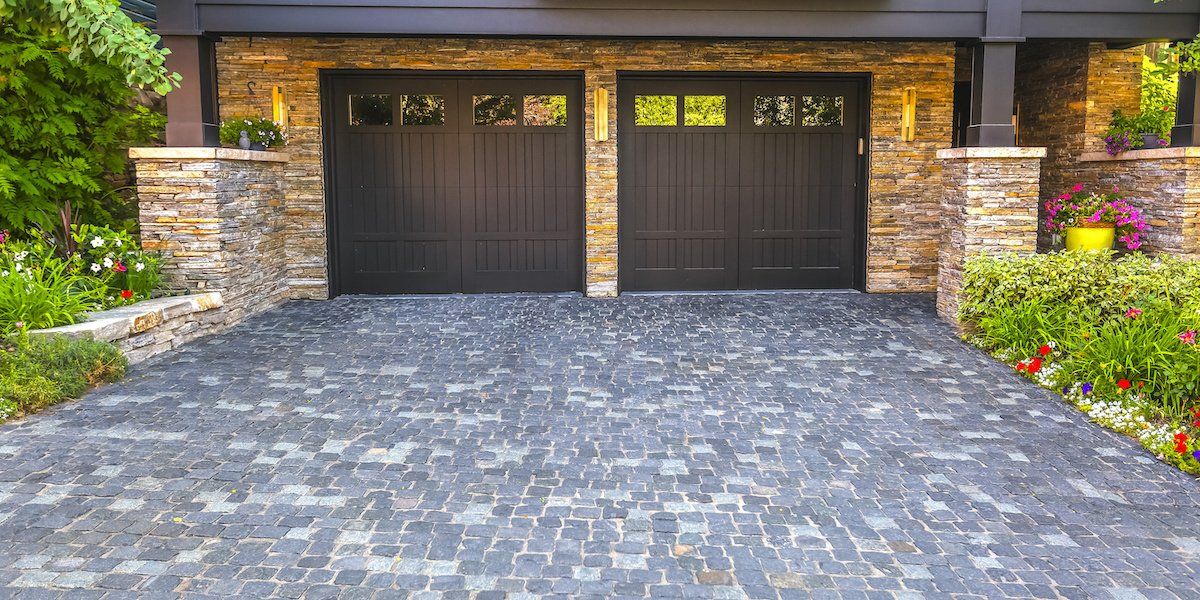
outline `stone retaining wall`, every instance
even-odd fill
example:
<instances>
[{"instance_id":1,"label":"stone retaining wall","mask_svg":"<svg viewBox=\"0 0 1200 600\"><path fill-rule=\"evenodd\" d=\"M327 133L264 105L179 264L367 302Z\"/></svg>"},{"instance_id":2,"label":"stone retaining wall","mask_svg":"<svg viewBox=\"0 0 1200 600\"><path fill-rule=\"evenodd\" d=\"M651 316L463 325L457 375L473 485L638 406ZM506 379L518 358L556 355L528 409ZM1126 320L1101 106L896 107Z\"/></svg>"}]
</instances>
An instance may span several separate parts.
<instances>
[{"instance_id":1,"label":"stone retaining wall","mask_svg":"<svg viewBox=\"0 0 1200 600\"><path fill-rule=\"evenodd\" d=\"M1077 168L1081 179L1094 182L1106 189L1116 186L1144 211L1148 222L1147 239L1142 251L1173 254L1200 260L1200 147L1178 147L1126 152L1113 158L1103 152L1088 153L1081 156Z\"/></svg>"},{"instance_id":2,"label":"stone retaining wall","mask_svg":"<svg viewBox=\"0 0 1200 600\"><path fill-rule=\"evenodd\" d=\"M163 276L169 289L191 292L219 291L224 299L226 324L231 325L252 314L271 308L288 299L289 285L286 253L284 169L289 159L288 154L220 148L171 148L136 148L129 150L136 167L142 245L145 250L159 252L163 258Z\"/></svg>"},{"instance_id":3,"label":"stone retaining wall","mask_svg":"<svg viewBox=\"0 0 1200 600\"><path fill-rule=\"evenodd\" d=\"M114 343L125 355L131 364L140 362L150 357L175 348L194 339L217 332L226 326L228 316L222 308L226 306L220 293L212 292L192 295L151 299L130 305L92 314L84 322L48 329L30 331L31 336L62 336L78 339L91 339Z\"/></svg>"},{"instance_id":4,"label":"stone retaining wall","mask_svg":"<svg viewBox=\"0 0 1200 600\"><path fill-rule=\"evenodd\" d=\"M941 318L957 327L963 267L967 259L984 253L993 255L1008 252L1028 254L1036 251L1038 230L1039 178L1041 159L1046 156L1045 148L956 148L939 152L938 157L946 166L948 184L943 197L942 240L939 259L937 310Z\"/></svg>"}]
</instances>

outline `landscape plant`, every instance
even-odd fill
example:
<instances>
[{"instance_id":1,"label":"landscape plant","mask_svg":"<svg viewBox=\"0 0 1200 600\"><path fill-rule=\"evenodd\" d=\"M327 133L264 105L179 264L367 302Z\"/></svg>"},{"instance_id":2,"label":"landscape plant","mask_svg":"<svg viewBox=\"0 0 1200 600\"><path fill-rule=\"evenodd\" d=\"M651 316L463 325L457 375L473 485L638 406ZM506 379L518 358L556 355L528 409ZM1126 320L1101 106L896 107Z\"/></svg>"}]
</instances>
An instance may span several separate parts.
<instances>
[{"instance_id":1,"label":"landscape plant","mask_svg":"<svg viewBox=\"0 0 1200 600\"><path fill-rule=\"evenodd\" d=\"M232 118L221 123L219 130L219 138L222 143L229 146L238 147L242 130L247 133L248 140L252 143L259 143L268 148L286 145L286 137L277 123L269 119L259 117L244 116Z\"/></svg>"},{"instance_id":2,"label":"landscape plant","mask_svg":"<svg viewBox=\"0 0 1200 600\"><path fill-rule=\"evenodd\" d=\"M1163 460L1200 475L1200 457L1196 440L1200 428L1200 263L1170 256L1151 257L1138 253L1116 257L1112 253L1060 252L1025 256L979 256L968 261L964 269L962 302L959 315L968 340L1009 364L1018 373L1043 386L1058 392L1097 422L1134 437Z\"/></svg>"},{"instance_id":3,"label":"landscape plant","mask_svg":"<svg viewBox=\"0 0 1200 600\"><path fill-rule=\"evenodd\" d=\"M124 172L126 147L149 141L162 127L164 118L135 102L138 88L151 88L163 94L179 81L162 66L166 50L157 49L158 37L129 19L114 0L0 0L0 103L0 228L22 233L34 228L55 229L68 205L87 223L112 222L113 174Z\"/></svg>"},{"instance_id":4,"label":"landscape plant","mask_svg":"<svg viewBox=\"0 0 1200 600\"><path fill-rule=\"evenodd\" d=\"M1045 202L1044 206L1047 216L1046 226L1049 231L1055 233L1061 232L1070 227L1091 227L1102 226L1115 228L1118 240L1129 250L1137 250L1142 246L1144 233L1147 225L1141 211L1120 195L1119 190L1114 187L1111 192L1098 192L1084 193L1085 187L1081 184L1076 184L1071 190Z\"/></svg>"},{"instance_id":5,"label":"landscape plant","mask_svg":"<svg viewBox=\"0 0 1200 600\"><path fill-rule=\"evenodd\" d=\"M114 345L91 340L76 340L60 337L42 338L29 335L23 328L0 340L0 421L34 412L64 400L78 397L92 387L119 379L125 372L127 361Z\"/></svg>"}]
</instances>

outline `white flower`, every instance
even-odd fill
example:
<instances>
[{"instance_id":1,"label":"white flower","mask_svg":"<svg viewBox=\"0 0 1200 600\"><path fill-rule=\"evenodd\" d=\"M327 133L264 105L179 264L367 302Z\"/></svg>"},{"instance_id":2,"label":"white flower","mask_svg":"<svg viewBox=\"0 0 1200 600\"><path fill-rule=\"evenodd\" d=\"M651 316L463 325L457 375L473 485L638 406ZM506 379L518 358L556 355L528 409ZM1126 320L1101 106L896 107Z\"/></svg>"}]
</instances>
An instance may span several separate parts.
<instances>
[{"instance_id":1,"label":"white flower","mask_svg":"<svg viewBox=\"0 0 1200 600\"><path fill-rule=\"evenodd\" d=\"M93 248L98 248L104 245L104 241L102 238L97 236L92 239L90 243Z\"/></svg>"},{"instance_id":2,"label":"white flower","mask_svg":"<svg viewBox=\"0 0 1200 600\"><path fill-rule=\"evenodd\" d=\"M109 257L105 257L103 260L103 266L106 268L112 268L114 264L113 260Z\"/></svg>"},{"instance_id":3,"label":"white flower","mask_svg":"<svg viewBox=\"0 0 1200 600\"><path fill-rule=\"evenodd\" d=\"M18 273L22 272L23 268L22 264L18 262L19 263L15 263L14 268L17 273Z\"/></svg>"},{"instance_id":4,"label":"white flower","mask_svg":"<svg viewBox=\"0 0 1200 600\"><path fill-rule=\"evenodd\" d=\"M90 268L94 273L98 273L101 269L101 266L97 263L92 263L90 267Z\"/></svg>"},{"instance_id":5,"label":"white flower","mask_svg":"<svg viewBox=\"0 0 1200 600\"><path fill-rule=\"evenodd\" d=\"M23 251L14 255L14 259L16 262L20 262L24 260L28 256L29 252L27 251Z\"/></svg>"},{"instance_id":6,"label":"white flower","mask_svg":"<svg viewBox=\"0 0 1200 600\"><path fill-rule=\"evenodd\" d=\"M134 268L136 272L140 272L144 270L145 266L143 262L140 262L136 263Z\"/></svg>"},{"instance_id":7,"label":"white flower","mask_svg":"<svg viewBox=\"0 0 1200 600\"><path fill-rule=\"evenodd\" d=\"M123 243L120 239L116 239L115 241L115 245L118 247L120 247L124 244Z\"/></svg>"},{"instance_id":8,"label":"white flower","mask_svg":"<svg viewBox=\"0 0 1200 600\"><path fill-rule=\"evenodd\" d=\"M0 270L0 277L6 277L10 274L8 270Z\"/></svg>"}]
</instances>

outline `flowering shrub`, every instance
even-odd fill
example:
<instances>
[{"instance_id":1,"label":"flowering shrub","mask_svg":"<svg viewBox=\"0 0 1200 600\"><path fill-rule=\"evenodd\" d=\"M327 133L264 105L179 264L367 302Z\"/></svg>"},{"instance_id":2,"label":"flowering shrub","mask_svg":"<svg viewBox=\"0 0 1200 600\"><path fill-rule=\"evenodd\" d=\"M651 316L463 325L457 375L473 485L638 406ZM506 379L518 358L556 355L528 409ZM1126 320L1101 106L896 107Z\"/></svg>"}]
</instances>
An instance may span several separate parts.
<instances>
[{"instance_id":1,"label":"flowering shrub","mask_svg":"<svg viewBox=\"0 0 1200 600\"><path fill-rule=\"evenodd\" d=\"M1147 107L1136 115L1128 116L1118 110L1113 112L1110 126L1105 135L1106 151L1113 157L1127 150L1145 148L1145 143L1140 134L1154 134L1159 136L1159 146L1164 147L1170 144L1170 134L1175 118L1173 101L1168 105Z\"/></svg>"},{"instance_id":2,"label":"flowering shrub","mask_svg":"<svg viewBox=\"0 0 1200 600\"><path fill-rule=\"evenodd\" d=\"M246 130L248 139L253 143L260 143L268 148L286 145L286 136L281 130L278 124L269 119L258 117L234 117L221 123L219 130L219 136L221 143L233 146L238 146L241 132Z\"/></svg>"},{"instance_id":3,"label":"flowering shrub","mask_svg":"<svg viewBox=\"0 0 1200 600\"><path fill-rule=\"evenodd\" d=\"M971 341L1012 366L1015 372L1044 387L1058 391L1097 423L1134 437L1163 460L1200 475L1200 295L1200 263L1174 258L1150 258L1137 254L1110 261L1107 254L1065 253L1032 256L980 257L969 261L964 272L963 305L959 313Z\"/></svg>"},{"instance_id":4,"label":"flowering shrub","mask_svg":"<svg viewBox=\"0 0 1200 600\"><path fill-rule=\"evenodd\" d=\"M1130 204L1127 200L1120 197L1118 189L1114 187L1112 193L1097 193L1083 194L1084 188L1083 184L1076 184L1073 189L1045 202L1047 217L1046 228L1052 232L1060 232L1069 227L1115 227L1118 239L1128 250L1138 250L1143 242L1143 233L1147 226L1141 211Z\"/></svg>"},{"instance_id":5,"label":"flowering shrub","mask_svg":"<svg viewBox=\"0 0 1200 600\"><path fill-rule=\"evenodd\" d=\"M86 313L132 303L150 297L159 283L159 261L154 255L141 251L129 234L102 227L83 225L72 228L75 252L68 255L62 248L42 240L13 240L5 233L0 234L0 333L12 332L19 323L30 329L47 328L76 322Z\"/></svg>"}]
</instances>

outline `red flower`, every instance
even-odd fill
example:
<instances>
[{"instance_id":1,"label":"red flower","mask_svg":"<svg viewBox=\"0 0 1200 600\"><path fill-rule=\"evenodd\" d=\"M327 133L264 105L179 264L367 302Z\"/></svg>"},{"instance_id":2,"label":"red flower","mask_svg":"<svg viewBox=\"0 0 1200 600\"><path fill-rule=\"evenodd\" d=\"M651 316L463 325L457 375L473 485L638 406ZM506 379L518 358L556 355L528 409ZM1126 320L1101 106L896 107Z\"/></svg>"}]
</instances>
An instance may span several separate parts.
<instances>
[{"instance_id":1,"label":"red flower","mask_svg":"<svg viewBox=\"0 0 1200 600\"><path fill-rule=\"evenodd\" d=\"M126 289L120 292L120 297L123 299L128 300L133 297L133 291Z\"/></svg>"},{"instance_id":2,"label":"red flower","mask_svg":"<svg viewBox=\"0 0 1200 600\"><path fill-rule=\"evenodd\" d=\"M1019 372L1024 372L1026 369L1026 364L1023 360L1022 362L1017 363L1015 368Z\"/></svg>"},{"instance_id":3,"label":"red flower","mask_svg":"<svg viewBox=\"0 0 1200 600\"><path fill-rule=\"evenodd\" d=\"M1038 353L1043 357L1047 356L1052 352L1052 348L1048 344L1042 346L1038 349Z\"/></svg>"},{"instance_id":4,"label":"red flower","mask_svg":"<svg viewBox=\"0 0 1200 600\"><path fill-rule=\"evenodd\" d=\"M1175 445L1175 451L1182 454L1186 452L1187 450L1188 435L1182 431L1174 435Z\"/></svg>"},{"instance_id":5,"label":"red flower","mask_svg":"<svg viewBox=\"0 0 1200 600\"><path fill-rule=\"evenodd\" d=\"M1126 379L1122 378L1117 382L1117 386L1122 390L1128 390L1132 384Z\"/></svg>"},{"instance_id":6,"label":"red flower","mask_svg":"<svg viewBox=\"0 0 1200 600\"><path fill-rule=\"evenodd\" d=\"M1042 365L1042 359L1036 357L1031 360L1027 369L1028 373L1033 374L1037 373L1041 369Z\"/></svg>"},{"instance_id":7,"label":"red flower","mask_svg":"<svg viewBox=\"0 0 1200 600\"><path fill-rule=\"evenodd\" d=\"M127 271L127 267L119 261L113 266L113 271L118 273L122 273Z\"/></svg>"}]
</instances>

